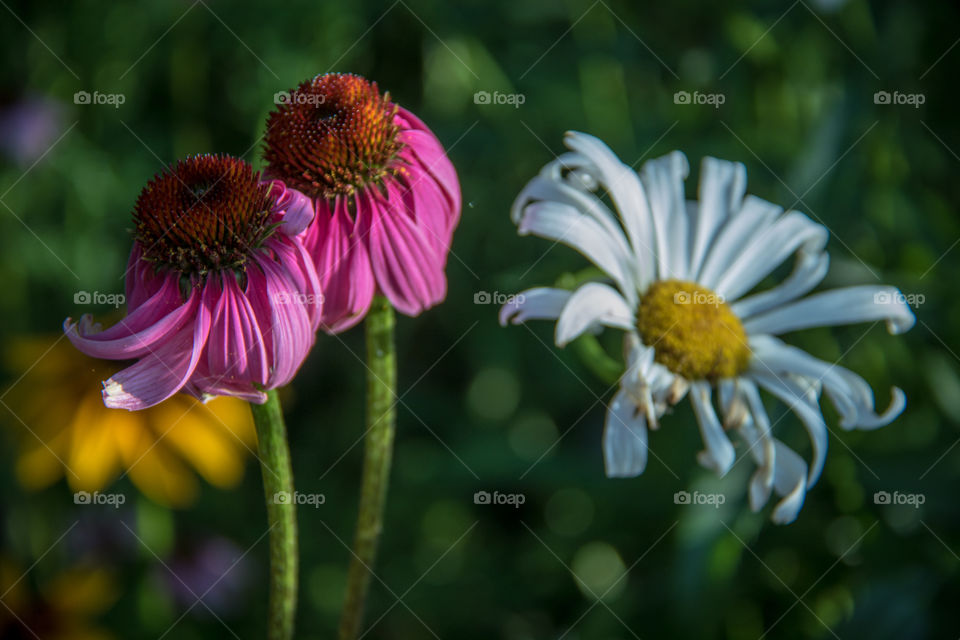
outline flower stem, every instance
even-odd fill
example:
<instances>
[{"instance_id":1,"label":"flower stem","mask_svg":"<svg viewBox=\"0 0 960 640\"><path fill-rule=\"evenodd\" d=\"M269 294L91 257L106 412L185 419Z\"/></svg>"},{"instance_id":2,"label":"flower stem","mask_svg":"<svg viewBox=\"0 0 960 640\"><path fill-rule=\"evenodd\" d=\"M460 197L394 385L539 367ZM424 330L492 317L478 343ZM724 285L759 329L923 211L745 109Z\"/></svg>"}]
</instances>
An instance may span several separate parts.
<instances>
[{"instance_id":1,"label":"flower stem","mask_svg":"<svg viewBox=\"0 0 960 640\"><path fill-rule=\"evenodd\" d=\"M395 409L396 357L394 342L395 318L393 308L385 298L378 296L374 300L365 322L368 372L367 379L367 427L359 509L353 552L347 578L347 588L339 635L340 640L354 640L359 633L363 617L364 607L376 554L379 535L382 529L383 515L389 481L396 417Z\"/></svg>"},{"instance_id":2,"label":"flower stem","mask_svg":"<svg viewBox=\"0 0 960 640\"><path fill-rule=\"evenodd\" d=\"M270 580L268 640L289 640L293 637L294 623L297 599L298 569L297 530L292 470L285 426L276 390L268 390L266 403L261 405L249 403L256 427L268 522L270 526L269 542L270 546Z\"/></svg>"}]
</instances>

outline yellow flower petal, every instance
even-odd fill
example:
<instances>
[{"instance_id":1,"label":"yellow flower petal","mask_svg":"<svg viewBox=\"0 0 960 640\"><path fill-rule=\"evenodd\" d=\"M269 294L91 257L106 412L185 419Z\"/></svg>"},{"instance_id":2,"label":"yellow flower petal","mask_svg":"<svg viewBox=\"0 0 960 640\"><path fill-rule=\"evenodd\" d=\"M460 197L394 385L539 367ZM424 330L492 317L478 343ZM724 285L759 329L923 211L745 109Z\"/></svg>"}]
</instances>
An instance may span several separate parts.
<instances>
[{"instance_id":1,"label":"yellow flower petal","mask_svg":"<svg viewBox=\"0 0 960 640\"><path fill-rule=\"evenodd\" d=\"M243 457L240 449L243 445L227 426L221 423L219 418L200 402L187 396L179 396L152 409L151 419L162 429L164 425L169 425L165 438L168 444L194 466L203 477L210 483L223 488L234 486L241 480L243 472ZM223 399L211 400L215 404Z\"/></svg>"},{"instance_id":2,"label":"yellow flower petal","mask_svg":"<svg viewBox=\"0 0 960 640\"><path fill-rule=\"evenodd\" d=\"M112 481L119 468L119 456L113 435L117 430L129 427L140 419L130 412L109 409L104 406L100 394L89 393L85 396L78 407L70 428L72 438L70 451L65 462L70 467L66 475L69 484L73 490L98 491Z\"/></svg>"}]
</instances>

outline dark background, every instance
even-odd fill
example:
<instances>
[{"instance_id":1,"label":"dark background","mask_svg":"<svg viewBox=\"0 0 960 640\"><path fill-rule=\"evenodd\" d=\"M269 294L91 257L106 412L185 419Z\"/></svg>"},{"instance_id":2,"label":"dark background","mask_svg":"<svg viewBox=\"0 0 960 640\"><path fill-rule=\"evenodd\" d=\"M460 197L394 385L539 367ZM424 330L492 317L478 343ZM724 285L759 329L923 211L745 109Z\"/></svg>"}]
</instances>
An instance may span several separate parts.
<instances>
[{"instance_id":1,"label":"dark background","mask_svg":"<svg viewBox=\"0 0 960 640\"><path fill-rule=\"evenodd\" d=\"M259 141L274 94L322 71L351 71L369 77L428 123L447 148L463 182L464 210L448 265L449 293L444 305L399 324L399 433L386 527L369 610L370 638L732 638L906 638L956 638L960 541L956 492L960 472L958 314L960 132L956 125L960 22L956 4L827 0L645 3L618 0L323 2L3 2L0 8L0 133L0 309L4 344L58 332L80 290L118 291L130 242L130 210L143 184L167 163L189 153L221 151L243 156L259 166ZM843 433L832 410L825 411L832 434L826 469L795 524L777 527L745 504L749 460L718 481L695 464L700 439L689 407L682 404L650 441L656 456L643 476L623 482L604 479L600 449L604 404L613 393L571 351L553 347L551 324L500 329L495 305L474 304L477 292L513 293L587 266L575 251L534 238L518 238L507 211L524 182L562 150L562 133L572 129L599 135L629 165L680 148L692 161L691 198L702 155L739 160L748 166L749 192L807 213L831 229L832 267L824 286L889 282L917 299L917 327L901 338L864 326L801 332L790 341L866 376L884 408L892 383L908 393L908 409L894 424L874 433ZM4 443L0 451L2 560L19 567L22 586L34 591L82 557L110 570L116 600L89 624L114 638L165 638L262 638L266 607L266 527L258 469L249 455L244 483L230 491L205 486L193 505L173 511L152 503L125 479L106 488L130 496L122 510L75 505L64 481L36 493L19 487L12 469L26 426L3 408ZM322 338L285 399L298 489L326 495L323 507L299 509L303 554L298 638L334 636L354 522L363 424L362 329ZM180 546L213 537L229 541L241 565L216 588L209 610L173 599L168 572ZM726 495L722 508L675 505L674 492L694 489ZM522 507L474 505L477 490L524 494ZM921 507L877 505L872 496L882 490L924 495ZM97 532L86 546L54 543L78 519ZM792 415L778 425L780 436L810 456L802 427ZM124 94L122 106L74 104L80 90ZM521 106L475 104L477 90L524 95ZM723 94L722 106L675 104L676 91ZM923 94L922 106L876 104L876 91ZM44 119L29 137L10 115L15 107ZM149 542L149 549L126 540L120 520ZM29 383L11 366L2 388ZM35 389L52 403L65 401L55 386Z\"/></svg>"}]
</instances>

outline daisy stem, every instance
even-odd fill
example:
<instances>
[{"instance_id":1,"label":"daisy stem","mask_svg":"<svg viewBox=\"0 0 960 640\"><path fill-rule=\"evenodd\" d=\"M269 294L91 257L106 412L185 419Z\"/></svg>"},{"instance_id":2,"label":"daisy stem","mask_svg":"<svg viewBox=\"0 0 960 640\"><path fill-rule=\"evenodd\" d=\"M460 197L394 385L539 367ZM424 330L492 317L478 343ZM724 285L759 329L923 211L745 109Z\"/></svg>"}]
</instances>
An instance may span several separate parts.
<instances>
[{"instance_id":1,"label":"daisy stem","mask_svg":"<svg viewBox=\"0 0 960 640\"><path fill-rule=\"evenodd\" d=\"M286 430L276 390L268 390L265 404L250 403L258 438L258 454L261 464L269 529L270 563L270 583L268 640L289 640L293 637L294 621L297 601L298 545L293 480Z\"/></svg>"},{"instance_id":2,"label":"daisy stem","mask_svg":"<svg viewBox=\"0 0 960 640\"><path fill-rule=\"evenodd\" d=\"M360 631L365 603L376 555L378 539L383 527L383 515L389 481L396 417L396 356L394 344L395 317L393 308L385 298L378 296L374 300L365 322L368 373L367 378L367 426L359 510L351 562L348 570L346 595L339 633L340 640L354 640Z\"/></svg>"}]
</instances>

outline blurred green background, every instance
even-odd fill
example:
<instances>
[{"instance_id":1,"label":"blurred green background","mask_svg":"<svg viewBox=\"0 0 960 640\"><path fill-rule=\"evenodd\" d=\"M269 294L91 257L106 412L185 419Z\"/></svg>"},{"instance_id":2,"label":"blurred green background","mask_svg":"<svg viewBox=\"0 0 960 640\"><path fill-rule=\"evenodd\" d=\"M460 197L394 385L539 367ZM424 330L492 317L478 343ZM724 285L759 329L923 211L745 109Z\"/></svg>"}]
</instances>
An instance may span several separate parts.
<instances>
[{"instance_id":1,"label":"blurred green background","mask_svg":"<svg viewBox=\"0 0 960 640\"><path fill-rule=\"evenodd\" d=\"M122 506L76 504L65 480L27 491L15 470L20 455L63 424L30 424L13 399L26 394L71 416L74 396L14 354L28 340L56 338L63 318L89 312L112 322L113 306L74 304L78 291L121 292L133 203L143 184L164 165L187 154L218 151L242 155L259 166L260 136L275 93L325 71L352 71L369 77L424 119L445 145L461 177L465 207L448 266L447 302L417 319L399 319L400 411L395 466L379 565L368 612L369 638L600 639L629 638L955 638L960 636L960 532L956 493L960 472L960 301L956 294L960 131L956 128L957 5L830 0L646 3L621 0L322 2L4 2L0 11L0 292L6 363L0 401L3 432L0 499L0 638L257 638L263 635L266 606L266 527L258 469L243 448L244 480L231 490L200 483L198 493L176 510L143 495L127 476L102 489L127 498ZM919 323L907 336L892 338L879 326L801 332L790 341L866 376L884 408L894 383L910 398L905 415L877 433L845 433L827 408L832 435L826 468L795 524L778 528L745 504L750 460L719 481L695 465L700 441L690 408L682 404L650 441L658 457L637 480L605 480L600 449L604 404L613 393L572 352L553 348L551 324L500 329L495 305L474 304L478 292L511 293L586 267L586 260L568 248L517 236L507 211L519 188L562 149L561 136L569 128L597 134L629 165L680 148L691 160L690 198L702 155L744 161L751 193L808 213L831 229L832 268L824 286L887 282L914 296ZM363 391L362 330L336 337L322 337L286 398L298 489L325 494L323 506L299 508L303 547L299 638L334 636L354 523L361 452ZM694 489L727 495L721 508L675 505L674 492ZM475 505L478 490L524 494L522 507ZM802 425L791 415L778 425L780 436L810 456ZM877 505L876 491L923 494L923 505ZM677 91L723 94L723 105L676 104ZM123 104L75 104L77 91L123 95ZM877 91L924 96L921 106L876 103ZM477 91L523 95L523 104L476 104Z\"/></svg>"}]
</instances>

